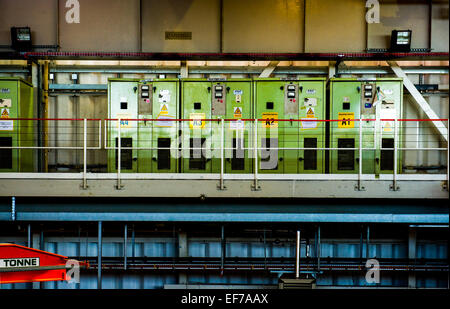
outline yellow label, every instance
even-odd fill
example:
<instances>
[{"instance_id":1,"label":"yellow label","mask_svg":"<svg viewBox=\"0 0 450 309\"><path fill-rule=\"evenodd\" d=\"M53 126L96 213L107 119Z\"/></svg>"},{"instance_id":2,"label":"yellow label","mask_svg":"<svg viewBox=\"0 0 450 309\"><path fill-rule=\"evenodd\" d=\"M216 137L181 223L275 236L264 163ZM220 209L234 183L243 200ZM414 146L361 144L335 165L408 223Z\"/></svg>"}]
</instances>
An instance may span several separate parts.
<instances>
[{"instance_id":1,"label":"yellow label","mask_svg":"<svg viewBox=\"0 0 450 309\"><path fill-rule=\"evenodd\" d=\"M117 118L120 118L120 127L123 128L131 128L132 126L132 121L127 120L130 119L131 119L131 114L117 114ZM117 126L118 128L118 125Z\"/></svg>"},{"instance_id":2,"label":"yellow label","mask_svg":"<svg viewBox=\"0 0 450 309\"><path fill-rule=\"evenodd\" d=\"M383 125L383 131L386 132L392 132L392 123L390 122L385 122Z\"/></svg>"},{"instance_id":3,"label":"yellow label","mask_svg":"<svg viewBox=\"0 0 450 309\"><path fill-rule=\"evenodd\" d=\"M274 112L267 112L262 114L262 119L266 120L262 122L262 126L265 128L277 128L278 126L278 113Z\"/></svg>"},{"instance_id":4,"label":"yellow label","mask_svg":"<svg viewBox=\"0 0 450 309\"><path fill-rule=\"evenodd\" d=\"M190 121L190 129L195 129L204 128L205 126L205 121L201 120L203 119L206 119L205 113L191 113L190 115L190 119L193 121Z\"/></svg>"},{"instance_id":5,"label":"yellow label","mask_svg":"<svg viewBox=\"0 0 450 309\"><path fill-rule=\"evenodd\" d=\"M354 120L354 113L352 112L346 112L344 113L338 113L338 128L354 128L354 125L355 121L351 121L353 118Z\"/></svg>"},{"instance_id":6,"label":"yellow label","mask_svg":"<svg viewBox=\"0 0 450 309\"><path fill-rule=\"evenodd\" d=\"M240 107L234 107L234 118L242 118L242 108Z\"/></svg>"}]
</instances>

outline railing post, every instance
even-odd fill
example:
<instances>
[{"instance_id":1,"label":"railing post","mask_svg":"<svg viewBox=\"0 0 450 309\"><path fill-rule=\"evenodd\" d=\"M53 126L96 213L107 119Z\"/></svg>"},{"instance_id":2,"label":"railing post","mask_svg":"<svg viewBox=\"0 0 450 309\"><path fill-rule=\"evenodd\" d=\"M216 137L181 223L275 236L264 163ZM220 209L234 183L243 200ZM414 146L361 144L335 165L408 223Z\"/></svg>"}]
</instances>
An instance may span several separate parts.
<instances>
[{"instance_id":1,"label":"railing post","mask_svg":"<svg viewBox=\"0 0 450 309\"><path fill-rule=\"evenodd\" d=\"M87 120L85 117L83 120L83 183L82 187L84 191L85 190L88 188L87 184L87 180L86 176L87 172Z\"/></svg>"},{"instance_id":2,"label":"railing post","mask_svg":"<svg viewBox=\"0 0 450 309\"><path fill-rule=\"evenodd\" d=\"M105 149L109 149L107 148L111 149L111 147L108 147L107 139L108 131L107 125L108 121L106 119L104 122L104 145Z\"/></svg>"},{"instance_id":3,"label":"railing post","mask_svg":"<svg viewBox=\"0 0 450 309\"><path fill-rule=\"evenodd\" d=\"M225 189L224 184L224 141L225 137L224 132L224 120L222 117L221 122L221 140L220 142L221 146L220 151L221 149L220 168L220 183L219 188L220 190L224 190Z\"/></svg>"},{"instance_id":4,"label":"railing post","mask_svg":"<svg viewBox=\"0 0 450 309\"><path fill-rule=\"evenodd\" d=\"M359 144L358 142L359 150L359 155L358 174L358 181L357 190L360 191L364 191L365 189L364 185L363 187L362 184L362 167L363 163L362 152L362 146L363 142L362 137L362 120L360 115L359 122ZM355 121L355 120L356 119L352 120Z\"/></svg>"},{"instance_id":5,"label":"railing post","mask_svg":"<svg viewBox=\"0 0 450 309\"><path fill-rule=\"evenodd\" d=\"M447 181L446 188L447 186L447 191L449 191L449 166L450 161L449 156L450 154L449 139L447 136ZM450 120L448 118L447 121L447 128L450 129L449 124L450 124ZM449 132L447 129L447 134L449 137Z\"/></svg>"},{"instance_id":6,"label":"railing post","mask_svg":"<svg viewBox=\"0 0 450 309\"><path fill-rule=\"evenodd\" d=\"M254 121L254 179L253 190L256 191L260 190L260 188L258 184L258 149L257 151L258 145L258 137L257 133L258 127L258 120L257 117Z\"/></svg>"},{"instance_id":7,"label":"railing post","mask_svg":"<svg viewBox=\"0 0 450 309\"><path fill-rule=\"evenodd\" d=\"M120 190L122 189L120 174L121 168L121 120L119 117L118 122L118 143L117 147L118 151L117 158L117 189Z\"/></svg>"},{"instance_id":8,"label":"railing post","mask_svg":"<svg viewBox=\"0 0 450 309\"><path fill-rule=\"evenodd\" d=\"M391 187L392 191L396 191L400 188L397 185L397 142L398 141L397 134L398 128L397 130L398 122L397 124L397 119L395 116L394 123L394 162L393 167L394 165L393 172L393 183Z\"/></svg>"},{"instance_id":9,"label":"railing post","mask_svg":"<svg viewBox=\"0 0 450 309\"><path fill-rule=\"evenodd\" d=\"M102 137L101 139L102 131L102 121L100 118L99 123L98 127L99 129L98 135L99 133L98 145L98 149L102 149ZM106 143L105 146L106 148Z\"/></svg>"}]
</instances>

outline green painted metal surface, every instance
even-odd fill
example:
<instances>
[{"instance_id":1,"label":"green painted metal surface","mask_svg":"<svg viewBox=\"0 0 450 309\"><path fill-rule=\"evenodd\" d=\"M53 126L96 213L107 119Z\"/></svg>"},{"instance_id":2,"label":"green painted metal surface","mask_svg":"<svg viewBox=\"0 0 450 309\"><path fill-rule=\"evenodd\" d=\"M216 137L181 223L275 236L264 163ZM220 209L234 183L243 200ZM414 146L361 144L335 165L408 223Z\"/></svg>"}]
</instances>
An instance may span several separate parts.
<instances>
[{"instance_id":1,"label":"green painted metal surface","mask_svg":"<svg viewBox=\"0 0 450 309\"><path fill-rule=\"evenodd\" d=\"M11 118L33 118L33 89L31 85L23 80L18 78L0 78L0 108L1 112L0 127L0 147L26 147L35 146L34 127L36 123L31 120L7 120ZM0 149L0 172L33 172L35 165L34 154L32 149Z\"/></svg>"},{"instance_id":2,"label":"green painted metal surface","mask_svg":"<svg viewBox=\"0 0 450 309\"><path fill-rule=\"evenodd\" d=\"M178 122L171 120L178 119L179 94L179 84L178 80L169 79L153 80L121 79L108 79L108 119L120 119L121 144L124 149L121 150L121 172L130 173L162 173L167 172L174 173L178 171L177 149L177 128ZM118 147L118 120L109 120L107 125L108 129L108 147ZM117 172L118 162L118 151L114 149L108 151L108 172Z\"/></svg>"},{"instance_id":3,"label":"green painted metal surface","mask_svg":"<svg viewBox=\"0 0 450 309\"><path fill-rule=\"evenodd\" d=\"M346 78L332 78L330 82L330 119L339 121L330 123L330 148L358 148L354 150L330 150L330 173L358 173L361 160L359 153L360 141L359 128L361 124L362 148L368 148L368 150L362 150L362 174L393 173L394 165L394 150L381 150L380 147L394 149L394 131L395 121L382 121L382 119L400 119L402 114L402 80L397 78L385 78L366 80L361 80ZM402 147L402 123L398 120L397 125L396 147ZM397 151L397 172L401 172L402 152ZM363 119L363 121L352 121L348 119Z\"/></svg>"},{"instance_id":4,"label":"green painted metal surface","mask_svg":"<svg viewBox=\"0 0 450 309\"><path fill-rule=\"evenodd\" d=\"M325 123L315 120L325 120L325 109L326 105L325 98L325 78L307 78L294 80L268 79L256 79L254 84L255 94L255 116L259 119L268 119L258 124L258 147L264 149L259 154L259 162L258 171L262 173L324 173L324 150L302 150L297 148L325 148ZM279 121L275 119L291 120L293 121ZM285 149L275 150L276 147Z\"/></svg>"},{"instance_id":5,"label":"green painted metal surface","mask_svg":"<svg viewBox=\"0 0 450 309\"><path fill-rule=\"evenodd\" d=\"M252 108L252 83L250 79L209 80L205 79L184 79L182 83L182 118L191 120L183 123L183 146L182 172L195 173L220 173L221 167L221 149L224 148L224 172L229 173L252 173L252 161L248 147L252 145L250 140L251 134L252 122L244 120L251 118L253 113ZM217 119L217 121L203 121L199 119ZM222 133L225 139L222 146ZM223 124L220 119L224 119Z\"/></svg>"}]
</instances>

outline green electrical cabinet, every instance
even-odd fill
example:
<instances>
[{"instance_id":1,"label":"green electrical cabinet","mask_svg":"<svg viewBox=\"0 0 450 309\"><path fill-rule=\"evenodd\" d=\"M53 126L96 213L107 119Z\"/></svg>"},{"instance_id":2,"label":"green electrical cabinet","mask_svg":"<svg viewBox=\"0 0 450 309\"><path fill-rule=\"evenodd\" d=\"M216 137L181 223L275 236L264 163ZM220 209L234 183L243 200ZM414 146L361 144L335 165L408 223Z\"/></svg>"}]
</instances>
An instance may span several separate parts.
<instances>
[{"instance_id":1,"label":"green electrical cabinet","mask_svg":"<svg viewBox=\"0 0 450 309\"><path fill-rule=\"evenodd\" d=\"M358 173L361 160L362 162L362 174L394 173L394 142L398 148L402 143L402 123L393 119L400 119L402 114L403 82L398 78L381 78L364 80L353 78L332 78L329 83L330 95L330 119L338 121L330 121L330 147L340 149L330 151L330 173ZM401 172L402 152L397 151L397 172ZM360 155L360 135L362 139L361 147L362 161ZM352 150L343 150L339 148L355 148ZM351 121L351 119L362 119L362 121ZM393 135L395 131L397 136ZM388 148L383 150L379 148Z\"/></svg>"},{"instance_id":2,"label":"green electrical cabinet","mask_svg":"<svg viewBox=\"0 0 450 309\"><path fill-rule=\"evenodd\" d=\"M173 120L178 119L179 93L179 81L175 79L156 79L150 80L128 79L117 79L113 78L108 80L108 119L107 123L108 137L107 145L111 148L108 152L108 172L117 172L118 164L118 148L119 118L120 124L121 150L120 154L121 172L136 173L178 173L178 151L177 130L178 122Z\"/></svg>"},{"instance_id":3,"label":"green electrical cabinet","mask_svg":"<svg viewBox=\"0 0 450 309\"><path fill-rule=\"evenodd\" d=\"M33 86L20 78L8 77L0 77L0 108L1 112L0 125L0 172L33 172L35 163L33 149L14 149L5 147L30 147L35 146L34 125L33 120L25 120L33 117ZM20 120L9 120L15 118L23 118Z\"/></svg>"},{"instance_id":4,"label":"green electrical cabinet","mask_svg":"<svg viewBox=\"0 0 450 309\"><path fill-rule=\"evenodd\" d=\"M316 150L316 148L325 148L325 123L317 120L325 120L326 110L325 102L326 78L277 79L273 78L259 78L254 80L255 104L255 117L264 121L258 123L258 146L261 150L258 155L258 172L263 173L312 173L324 173L325 150ZM300 148L312 148L311 150Z\"/></svg>"},{"instance_id":5,"label":"green electrical cabinet","mask_svg":"<svg viewBox=\"0 0 450 309\"><path fill-rule=\"evenodd\" d=\"M252 145L250 141L252 122L244 120L252 117L252 79L182 79L182 104L181 108L182 118L188 120L183 123L182 154L182 172L189 173L221 173L221 150L223 146L224 164L224 173L252 173L252 161L248 147ZM217 119L217 121L202 121L202 119ZM224 119L223 124L220 119Z\"/></svg>"}]
</instances>

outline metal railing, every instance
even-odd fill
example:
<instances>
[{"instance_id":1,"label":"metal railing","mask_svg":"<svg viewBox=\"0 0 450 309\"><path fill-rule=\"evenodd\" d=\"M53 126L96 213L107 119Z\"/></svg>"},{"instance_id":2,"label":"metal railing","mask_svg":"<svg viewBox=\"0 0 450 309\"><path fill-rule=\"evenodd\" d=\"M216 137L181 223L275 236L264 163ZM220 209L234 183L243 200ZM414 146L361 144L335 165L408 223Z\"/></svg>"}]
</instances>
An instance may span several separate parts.
<instances>
[{"instance_id":1,"label":"metal railing","mask_svg":"<svg viewBox=\"0 0 450 309\"><path fill-rule=\"evenodd\" d=\"M82 124L82 131L74 134L82 135L81 145L60 146L56 143L44 147L41 142L49 139L49 132L40 136L34 131L34 145L0 145L0 151L5 149L66 150L82 150L83 163L81 176L83 189L87 189L87 179L117 179L117 189L123 188L121 182L123 178L121 160L123 150L170 150L179 152L197 150L204 150L209 147L185 145L191 136L208 136L212 139L209 151L217 151L220 164L219 173L194 174L182 173L127 173L126 179L219 179L219 189L225 189L224 181L236 179L253 180L253 189L259 189L258 180L356 180L358 190L363 189L362 180L392 179L392 190L397 190L397 180L446 180L448 185L449 173L449 166L447 158L446 174L430 174L414 175L398 174L398 160L399 152L412 151L445 151L449 154L448 142L446 147L404 147L399 144L414 141L402 139L404 128L398 123L444 121L448 123L448 119L345 119L351 122L359 122L353 129L357 129L358 145L350 148L334 147L331 140L328 148L325 143L325 126L328 122L332 132L340 120L298 119L276 119L277 129L265 128L260 124L268 121L268 119L164 119L165 126L157 126L158 119L63 119L59 118L47 119L7 118L0 121L0 137L9 136L13 137L20 135L20 130L12 129L11 131L3 130L6 121L15 122L19 128L21 121L33 121L35 129L39 127L39 122L50 122L59 123L68 121L72 123L69 127L73 128L73 122ZM291 151L311 150L328 152L338 150L357 151L359 159L357 174L337 174L325 173L317 174L297 173L267 174L261 173L260 163L262 158L260 151L272 150ZM260 141L262 136L268 136L267 131L279 138L291 135L308 136L308 130L300 130L300 122L316 122L316 128L322 126L322 147L262 147ZM368 151L393 151L393 167L392 175L363 174L363 154ZM92 150L117 151L117 166L116 173L88 173L87 153ZM184 140L172 147L157 147L154 137L144 140L137 138L138 146L126 147L122 146L123 135L146 133L151 135L163 131L178 139L180 131L186 135ZM247 151L246 158L251 159L253 171L244 174L226 173L226 151ZM30 173L5 171L0 170L0 179L29 178L80 179L80 173ZM379 134L383 134L382 122L390 122L394 124L389 134L394 140L393 147L382 147ZM93 137L88 138L88 123L97 123ZM362 122L374 122L373 132L367 133ZM364 138L373 137L373 147L364 147ZM230 134L240 137L236 143L230 147ZM56 142L61 138L61 133L54 133ZM110 145L116 137L118 141L116 146ZM292 134L285 129L298 130ZM95 141L95 146L88 146ZM73 132L66 133L73 136ZM416 136L418 142L420 136Z\"/></svg>"}]
</instances>

